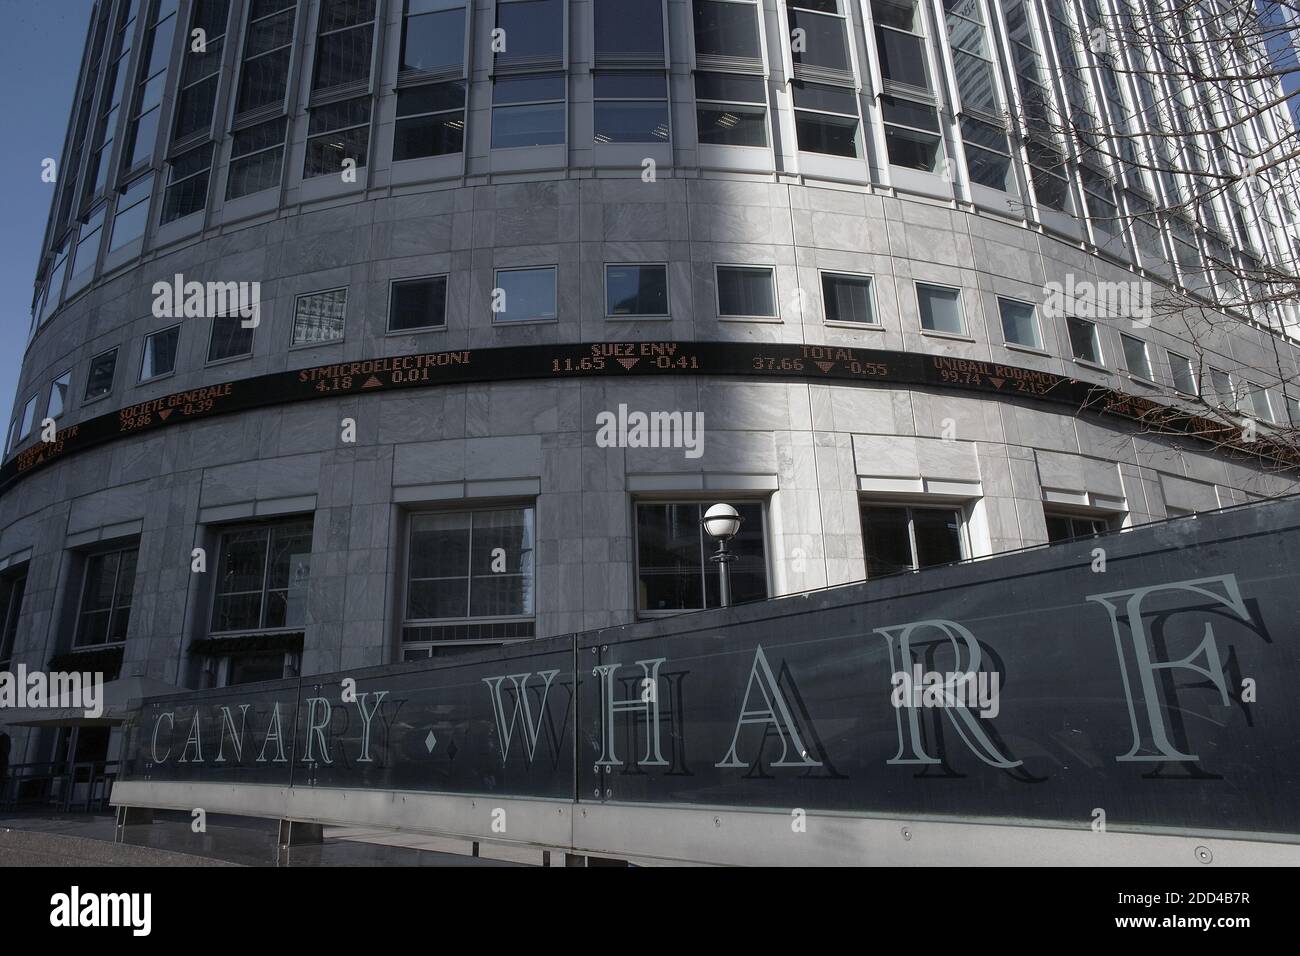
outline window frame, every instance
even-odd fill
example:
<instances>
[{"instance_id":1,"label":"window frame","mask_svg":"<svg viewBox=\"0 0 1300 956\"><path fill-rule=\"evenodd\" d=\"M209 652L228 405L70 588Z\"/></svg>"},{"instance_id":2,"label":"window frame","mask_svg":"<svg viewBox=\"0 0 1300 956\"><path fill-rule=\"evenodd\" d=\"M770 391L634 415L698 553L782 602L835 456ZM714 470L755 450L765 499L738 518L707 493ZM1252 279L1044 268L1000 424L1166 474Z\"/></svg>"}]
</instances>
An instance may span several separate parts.
<instances>
[{"instance_id":1,"label":"window frame","mask_svg":"<svg viewBox=\"0 0 1300 956\"><path fill-rule=\"evenodd\" d=\"M489 309L492 317L491 326L512 326L534 324L557 324L560 320L558 302L559 291L558 274L558 263L549 265L500 267L493 269L493 290L504 289L499 278L502 273L515 272L533 272L548 271L553 275L552 294L552 305L553 317L534 317L501 320L497 317L504 314L492 311L489 303Z\"/></svg>"},{"instance_id":2,"label":"window frame","mask_svg":"<svg viewBox=\"0 0 1300 956\"><path fill-rule=\"evenodd\" d=\"M761 75L718 70L697 70L692 73L691 87L696 127L696 147L707 149L738 149L770 151L774 146L771 131L772 110L770 105L766 78ZM702 139L701 106L724 111L727 107L738 108L737 112L755 115L761 110L764 142L760 144L706 142ZM756 81L762 89L763 100L743 100L738 98L718 99L699 96L697 80L700 75L717 76L737 76Z\"/></svg>"},{"instance_id":3,"label":"window frame","mask_svg":"<svg viewBox=\"0 0 1300 956\"><path fill-rule=\"evenodd\" d=\"M917 310L918 325L920 334L969 341L974 340L970 333L964 308L963 289L959 286L950 286L937 282L914 279L913 283ZM921 291L923 287L953 292L957 294L956 307L962 330L957 332L941 329L927 328L924 323L924 312L921 302Z\"/></svg>"},{"instance_id":4,"label":"window frame","mask_svg":"<svg viewBox=\"0 0 1300 956\"><path fill-rule=\"evenodd\" d=\"M624 146L639 147L648 146L669 147L674 143L672 114L673 110L670 75L664 70L604 70L592 70L592 117L593 147L597 149L608 146ZM597 119L597 107L601 104L662 104L666 123L667 135L664 139L652 139L605 141L599 140L599 123ZM621 97L601 96L595 91L599 76L616 75L634 75L651 74L663 79L664 97Z\"/></svg>"},{"instance_id":5,"label":"window frame","mask_svg":"<svg viewBox=\"0 0 1300 956\"><path fill-rule=\"evenodd\" d=\"M670 273L670 263L666 261L604 261L602 266L605 318L614 321L663 320L672 318L672 301ZM609 267L658 267L663 269L665 296L665 311L661 313L616 314L609 311L610 302L609 293Z\"/></svg>"},{"instance_id":6,"label":"window frame","mask_svg":"<svg viewBox=\"0 0 1300 956\"><path fill-rule=\"evenodd\" d=\"M1070 346L1071 357L1074 362L1099 371L1109 373L1110 369L1105 365L1105 353L1098 323L1092 320L1076 316L1065 316L1066 328L1066 339ZM1091 340L1097 355L1097 359L1085 358L1077 356L1073 338L1070 334L1070 322L1083 323L1088 325L1091 331Z\"/></svg>"},{"instance_id":7,"label":"window frame","mask_svg":"<svg viewBox=\"0 0 1300 956\"><path fill-rule=\"evenodd\" d=\"M1124 357L1125 370L1128 377L1144 384L1155 385L1154 372L1151 360L1150 346L1148 342L1137 337L1120 331L1121 351ZM1136 371L1132 369L1129 355L1126 345L1129 341L1141 345L1143 362L1145 367L1143 371Z\"/></svg>"},{"instance_id":8,"label":"window frame","mask_svg":"<svg viewBox=\"0 0 1300 956\"><path fill-rule=\"evenodd\" d=\"M175 375L180 355L180 334L182 323L178 322L172 325L157 329L145 334L142 343L140 366L136 385L145 384L161 380ZM145 359L148 353L149 341L155 337L173 329L177 330L177 344L172 367L170 371L145 378Z\"/></svg>"},{"instance_id":9,"label":"window frame","mask_svg":"<svg viewBox=\"0 0 1300 956\"><path fill-rule=\"evenodd\" d=\"M1072 523L1078 521L1101 522L1107 527L1102 531L1094 530L1081 535L1075 535L1054 541L1048 536L1047 545L1093 537L1122 530L1123 512L1098 511L1056 506L1044 506L1043 513L1045 524L1050 519L1067 520Z\"/></svg>"},{"instance_id":10,"label":"window frame","mask_svg":"<svg viewBox=\"0 0 1300 956\"><path fill-rule=\"evenodd\" d=\"M72 649L113 647L125 644L127 638L91 644L82 642L83 621L87 613L85 604L90 581L89 573L91 562L97 558L117 557L114 573L114 582L108 610L108 625L105 636L111 635L113 630L112 624L119 610L119 586L121 582L122 555L133 551L136 556L136 568L133 572L130 601L126 606L128 621L134 606L134 593L139 576L139 540L130 543L82 553L83 564L71 644Z\"/></svg>"},{"instance_id":11,"label":"window frame","mask_svg":"<svg viewBox=\"0 0 1300 956\"><path fill-rule=\"evenodd\" d=\"M223 315L213 316L210 322L208 344L205 353L205 368L253 358L257 339L256 334L261 323L248 329L252 334L249 340L249 347L247 352L222 357L216 359L212 359L212 351L218 322L224 319L231 319L241 323L246 320L236 312L232 315Z\"/></svg>"},{"instance_id":12,"label":"window frame","mask_svg":"<svg viewBox=\"0 0 1300 956\"><path fill-rule=\"evenodd\" d=\"M117 353L120 346L114 346L92 355L88 363L88 371L85 388L83 392L82 407L105 399L112 395L116 385ZM100 394L93 396L89 394L92 378L89 372L98 360L110 354L114 354L112 378L108 389Z\"/></svg>"},{"instance_id":13,"label":"window frame","mask_svg":"<svg viewBox=\"0 0 1300 956\"><path fill-rule=\"evenodd\" d=\"M720 321L742 321L776 323L783 322L775 264L770 265L753 263L715 262L713 266L715 299L715 317ZM766 270L770 280L774 313L770 315L738 314L723 313L721 305L721 284L719 276L721 269L735 269L751 271Z\"/></svg>"},{"instance_id":14,"label":"window frame","mask_svg":"<svg viewBox=\"0 0 1300 956\"><path fill-rule=\"evenodd\" d=\"M409 83L396 90L395 110L400 109L401 94L426 87L447 86L458 84L462 87L462 102L459 108L434 110L426 112L404 114L395 112L393 123L393 142L390 162L394 164L433 160L451 156L462 156L465 152L465 141L468 130L468 108L470 81L463 77L418 83ZM404 124L410 124L414 121L454 116L459 114L461 122L461 149L400 158L396 157L399 128Z\"/></svg>"},{"instance_id":15,"label":"window frame","mask_svg":"<svg viewBox=\"0 0 1300 956\"><path fill-rule=\"evenodd\" d=\"M275 529L304 524L310 528L313 540L317 525L314 512L304 512L277 516L264 521L238 522L216 526L216 563L209 595L206 621L202 632L205 637L235 637L243 635L274 634L306 631L307 623L269 627L259 622L265 621L269 602L266 597L273 591L291 591L291 587L283 589L269 587L271 566L271 551ZM257 593L261 595L257 627L233 630L214 630L218 599L224 595L220 588L220 570L226 554L225 545L227 536L262 529L266 531L260 591L231 591L224 594L248 594ZM314 558L316 551L309 552ZM310 583L310 568L307 576Z\"/></svg>"},{"instance_id":16,"label":"window frame","mask_svg":"<svg viewBox=\"0 0 1300 956\"><path fill-rule=\"evenodd\" d=\"M290 325L290 336L289 351L302 349L341 344L346 341L347 325L347 316L350 299L350 289L349 285L339 286L295 294L294 303L293 320ZM323 295L340 291L344 293L343 308L343 331L337 338L321 341L297 342L298 322L298 307L301 300L312 296Z\"/></svg>"},{"instance_id":17,"label":"window frame","mask_svg":"<svg viewBox=\"0 0 1300 956\"><path fill-rule=\"evenodd\" d=\"M15 569L8 569L0 578L0 587L4 592L2 605L3 613L0 617L0 668L8 669L17 645L18 621L22 614L23 606L26 601L26 587L28 576L28 563L24 562ZM18 600L14 600L15 592L18 592Z\"/></svg>"},{"instance_id":18,"label":"window frame","mask_svg":"<svg viewBox=\"0 0 1300 956\"><path fill-rule=\"evenodd\" d=\"M1004 347L1015 350L1021 350L1043 355L1051 354L1046 350L1041 317L1036 303L1018 299L1009 296L995 295L999 316L999 325L1003 340ZM1029 345L1009 340L1006 333L1006 321L1002 311L1003 303L1008 303L1030 307L1034 334L1037 344Z\"/></svg>"},{"instance_id":19,"label":"window frame","mask_svg":"<svg viewBox=\"0 0 1300 956\"><path fill-rule=\"evenodd\" d=\"M878 580L882 577L892 577L971 560L974 556L969 528L971 501L929 501L919 498L877 497L860 493L858 497L858 526L862 548L864 580ZM903 509L907 514L908 537L911 554L912 567L908 570L871 578L867 571L868 551L865 530L865 512L869 507L895 509ZM916 509L931 511L951 511L958 515L958 539L961 556L958 561L920 567L913 514Z\"/></svg>"},{"instance_id":20,"label":"window frame","mask_svg":"<svg viewBox=\"0 0 1300 956\"><path fill-rule=\"evenodd\" d=\"M56 421L66 413L70 404L73 368L69 367L63 372L55 376L51 383L46 408L46 416ZM62 406L58 413L51 413L55 391L60 381L66 379L66 391L62 400Z\"/></svg>"},{"instance_id":21,"label":"window frame","mask_svg":"<svg viewBox=\"0 0 1300 956\"><path fill-rule=\"evenodd\" d=\"M877 306L876 290L877 284L874 274L852 272L841 270L817 268L818 285L821 292L823 324L830 327L843 328L883 329L884 326L880 318ZM825 280L827 276L855 279L866 279L868 284L868 298L872 319L870 323L864 323L841 319L830 319L828 315Z\"/></svg>"},{"instance_id":22,"label":"window frame","mask_svg":"<svg viewBox=\"0 0 1300 956\"><path fill-rule=\"evenodd\" d=\"M353 170L369 169L372 157L375 105L373 96L367 92L359 95L322 103L308 109L308 124L304 141L301 183L330 176L341 176L344 166L323 171L312 171L312 142L364 129L366 133L365 148L360 151L360 159ZM312 132L311 124L317 113L352 102L364 102L368 117L363 121ZM357 175L356 183L348 185L364 186L368 178ZM345 148L342 159L356 158L348 155ZM351 142L344 145L351 146Z\"/></svg>"},{"instance_id":23,"label":"window frame","mask_svg":"<svg viewBox=\"0 0 1300 956\"><path fill-rule=\"evenodd\" d=\"M385 335L403 335L433 331L445 331L448 327L448 298L450 291L450 273L434 273L427 275L404 276L389 279L387 303L385 317ZM396 285L404 283L440 279L444 280L443 313L441 324L397 329L392 329L393 305L393 292Z\"/></svg>"},{"instance_id":24,"label":"window frame","mask_svg":"<svg viewBox=\"0 0 1300 956\"><path fill-rule=\"evenodd\" d=\"M1191 398L1199 398L1201 394L1201 383L1195 366L1191 358L1171 349L1165 349L1170 366L1171 384L1177 394ZM1177 375L1174 371L1175 359L1186 363L1187 373L1195 390L1191 392L1186 392L1179 388Z\"/></svg>"}]
</instances>

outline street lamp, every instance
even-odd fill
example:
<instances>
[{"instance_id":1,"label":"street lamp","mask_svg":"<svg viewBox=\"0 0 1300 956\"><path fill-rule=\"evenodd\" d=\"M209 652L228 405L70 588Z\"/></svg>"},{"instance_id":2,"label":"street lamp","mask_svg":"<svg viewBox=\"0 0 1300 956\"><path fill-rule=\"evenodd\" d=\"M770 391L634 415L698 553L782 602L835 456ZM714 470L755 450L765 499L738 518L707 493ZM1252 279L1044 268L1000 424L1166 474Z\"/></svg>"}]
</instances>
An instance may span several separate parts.
<instances>
[{"instance_id":1,"label":"street lamp","mask_svg":"<svg viewBox=\"0 0 1300 956\"><path fill-rule=\"evenodd\" d=\"M727 542L737 534L743 520L735 508L728 504L719 503L710 507L706 512L702 522L706 533L712 538L718 541L718 552L709 558L719 567L720 603L723 608L730 605L729 575L727 565L736 559L736 555L727 551Z\"/></svg>"}]
</instances>

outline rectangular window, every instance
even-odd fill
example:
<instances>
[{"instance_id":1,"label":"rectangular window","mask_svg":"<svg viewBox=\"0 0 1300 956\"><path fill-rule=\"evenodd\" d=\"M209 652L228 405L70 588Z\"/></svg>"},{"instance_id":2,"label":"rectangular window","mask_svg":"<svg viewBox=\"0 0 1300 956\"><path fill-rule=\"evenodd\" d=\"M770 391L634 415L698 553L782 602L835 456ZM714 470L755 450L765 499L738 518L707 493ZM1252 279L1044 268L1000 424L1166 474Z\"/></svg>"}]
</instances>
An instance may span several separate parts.
<instances>
[{"instance_id":1,"label":"rectangular window","mask_svg":"<svg viewBox=\"0 0 1300 956\"><path fill-rule=\"evenodd\" d=\"M1103 364L1099 338L1095 324L1086 320L1073 317L1067 317L1067 328L1074 359L1098 365Z\"/></svg>"},{"instance_id":2,"label":"rectangular window","mask_svg":"<svg viewBox=\"0 0 1300 956\"><path fill-rule=\"evenodd\" d=\"M825 319L829 322L841 322L876 326L872 296L872 278L867 276L833 273L822 273L821 278Z\"/></svg>"},{"instance_id":3,"label":"rectangular window","mask_svg":"<svg viewBox=\"0 0 1300 956\"><path fill-rule=\"evenodd\" d=\"M922 283L917 282L916 287L921 329L957 335L966 335L959 289Z\"/></svg>"},{"instance_id":4,"label":"rectangular window","mask_svg":"<svg viewBox=\"0 0 1300 956\"><path fill-rule=\"evenodd\" d=\"M697 106L697 126L699 143L707 145L766 147L768 143L765 80L760 76L700 72L695 75L695 86Z\"/></svg>"},{"instance_id":5,"label":"rectangular window","mask_svg":"<svg viewBox=\"0 0 1300 956\"><path fill-rule=\"evenodd\" d=\"M789 33L792 39L792 58L797 70L804 66L849 73L852 69L848 48L845 20L839 9L836 0L790 0L787 8ZM793 42L796 36L800 42Z\"/></svg>"},{"instance_id":6,"label":"rectangular window","mask_svg":"<svg viewBox=\"0 0 1300 956\"><path fill-rule=\"evenodd\" d=\"M494 80L491 142L494 149L563 144L566 140L566 120L565 99L566 77L562 74L536 74L516 77L501 77Z\"/></svg>"},{"instance_id":7,"label":"rectangular window","mask_svg":"<svg viewBox=\"0 0 1300 956\"><path fill-rule=\"evenodd\" d=\"M640 503L636 504L637 606L640 612L649 614L695 610L720 606L719 565L709 560L717 552L717 543L703 531L703 515L709 503L675 502L671 503ZM731 603L737 604L766 599L769 595L763 505L759 502L730 501L742 518L741 530L727 543L727 550L736 558L727 565Z\"/></svg>"},{"instance_id":8,"label":"rectangular window","mask_svg":"<svg viewBox=\"0 0 1300 956\"><path fill-rule=\"evenodd\" d=\"M387 331L394 332L446 327L446 315L447 275L398 280L391 283Z\"/></svg>"},{"instance_id":9,"label":"rectangular window","mask_svg":"<svg viewBox=\"0 0 1300 956\"><path fill-rule=\"evenodd\" d=\"M899 84L927 91L931 89L926 63L923 19L919 0L872 0L871 5L875 26L876 48L882 79L888 84Z\"/></svg>"},{"instance_id":10,"label":"rectangular window","mask_svg":"<svg viewBox=\"0 0 1300 956\"><path fill-rule=\"evenodd\" d=\"M398 93L394 136L393 159L398 161L459 153L464 149L466 85L463 80L447 83L401 89Z\"/></svg>"},{"instance_id":11,"label":"rectangular window","mask_svg":"<svg viewBox=\"0 0 1300 956\"><path fill-rule=\"evenodd\" d=\"M133 169L150 160L153 154L160 122L162 97L166 81L176 23L177 4L172 0L153 0L149 22L141 50L131 126L126 140L125 169Z\"/></svg>"},{"instance_id":12,"label":"rectangular window","mask_svg":"<svg viewBox=\"0 0 1300 956\"><path fill-rule=\"evenodd\" d=\"M239 314L213 317L207 361L209 363L251 355L255 330L251 327L244 327L244 319Z\"/></svg>"},{"instance_id":13,"label":"rectangular window","mask_svg":"<svg viewBox=\"0 0 1300 956\"><path fill-rule=\"evenodd\" d=\"M312 109L310 117L303 176L307 178L330 174L341 175L345 160L352 160L358 170L366 166L369 141L372 100L369 95Z\"/></svg>"},{"instance_id":14,"label":"rectangular window","mask_svg":"<svg viewBox=\"0 0 1300 956\"><path fill-rule=\"evenodd\" d=\"M532 616L535 612L534 564L535 560L534 511L530 506L500 509L452 511L411 515L409 530L405 616L407 622L441 622Z\"/></svg>"},{"instance_id":15,"label":"rectangular window","mask_svg":"<svg viewBox=\"0 0 1300 956\"><path fill-rule=\"evenodd\" d=\"M0 579L0 669L7 669L15 647L17 630L25 593L26 573L11 576Z\"/></svg>"},{"instance_id":16,"label":"rectangular window","mask_svg":"<svg viewBox=\"0 0 1300 956\"><path fill-rule=\"evenodd\" d=\"M63 289L63 281L65 277L68 261L68 248L65 239L54 252L54 265L50 271L45 293L40 306L38 323L43 326L49 319L60 303Z\"/></svg>"},{"instance_id":17,"label":"rectangular window","mask_svg":"<svg viewBox=\"0 0 1300 956\"><path fill-rule=\"evenodd\" d=\"M370 79L376 0L323 0L320 13L312 87L313 91L329 90L354 85L366 85Z\"/></svg>"},{"instance_id":18,"label":"rectangular window","mask_svg":"<svg viewBox=\"0 0 1300 956\"><path fill-rule=\"evenodd\" d=\"M279 629L303 626L305 620L306 600L311 565L313 521L308 518L226 530L221 536L211 627L213 633Z\"/></svg>"},{"instance_id":19,"label":"rectangular window","mask_svg":"<svg viewBox=\"0 0 1300 956\"><path fill-rule=\"evenodd\" d=\"M961 131L969 175L972 182L1001 191L1014 192L1016 187L1007 135L1003 128L965 116L961 121Z\"/></svg>"},{"instance_id":20,"label":"rectangular window","mask_svg":"<svg viewBox=\"0 0 1300 956\"><path fill-rule=\"evenodd\" d=\"M1177 391L1188 396L1195 396L1200 395L1192 362L1188 357L1170 351L1168 354L1173 384Z\"/></svg>"},{"instance_id":21,"label":"rectangular window","mask_svg":"<svg viewBox=\"0 0 1300 956\"><path fill-rule=\"evenodd\" d=\"M109 245L109 253L129 243L142 237L145 231L153 182L153 174L149 173L127 186L118 198Z\"/></svg>"},{"instance_id":22,"label":"rectangular window","mask_svg":"<svg viewBox=\"0 0 1300 956\"><path fill-rule=\"evenodd\" d=\"M629 264L605 265L606 304L606 315L612 317L645 316L665 316L669 315L667 277L667 266L658 264L647 265Z\"/></svg>"},{"instance_id":23,"label":"rectangular window","mask_svg":"<svg viewBox=\"0 0 1300 956\"><path fill-rule=\"evenodd\" d=\"M1125 366L1130 375L1149 381L1153 381L1153 376L1148 355L1147 344L1143 341L1127 334L1121 333L1121 340L1125 361Z\"/></svg>"},{"instance_id":24,"label":"rectangular window","mask_svg":"<svg viewBox=\"0 0 1300 956\"><path fill-rule=\"evenodd\" d=\"M190 29L186 37L187 41L194 37L194 30L202 30L206 41L199 50L191 41L185 44L185 52L177 94L176 119L173 142L178 143L210 132L223 59L230 0L195 0Z\"/></svg>"},{"instance_id":25,"label":"rectangular window","mask_svg":"<svg viewBox=\"0 0 1300 956\"><path fill-rule=\"evenodd\" d=\"M172 374L176 367L180 330L180 324L150 334L145 337L139 382L144 382Z\"/></svg>"},{"instance_id":26,"label":"rectangular window","mask_svg":"<svg viewBox=\"0 0 1300 956\"><path fill-rule=\"evenodd\" d=\"M1209 367L1210 391L1205 397L1210 403L1234 411L1238 405L1231 378L1228 373L1213 367Z\"/></svg>"},{"instance_id":27,"label":"rectangular window","mask_svg":"<svg viewBox=\"0 0 1300 956\"><path fill-rule=\"evenodd\" d=\"M866 577L870 579L891 574L947 564L962 560L964 556L964 535L963 514L960 508L895 506L863 503L861 511Z\"/></svg>"},{"instance_id":28,"label":"rectangular window","mask_svg":"<svg viewBox=\"0 0 1300 956\"><path fill-rule=\"evenodd\" d=\"M795 81L791 84L795 114L795 122L799 150L848 157L857 157L858 109L857 95L852 89Z\"/></svg>"},{"instance_id":29,"label":"rectangular window","mask_svg":"<svg viewBox=\"0 0 1300 956\"><path fill-rule=\"evenodd\" d=\"M1032 304L999 297L998 303L1004 339L1007 344L1018 345L1042 351L1042 343L1035 308Z\"/></svg>"},{"instance_id":30,"label":"rectangular window","mask_svg":"<svg viewBox=\"0 0 1300 956\"><path fill-rule=\"evenodd\" d=\"M659 72L599 72L594 75L594 142L599 143L665 143L669 141L669 117L666 76Z\"/></svg>"},{"instance_id":31,"label":"rectangular window","mask_svg":"<svg viewBox=\"0 0 1300 956\"><path fill-rule=\"evenodd\" d=\"M280 186L282 178L286 120L280 117L236 132L232 136L231 158L228 174L226 199L235 199Z\"/></svg>"},{"instance_id":32,"label":"rectangular window","mask_svg":"<svg viewBox=\"0 0 1300 956\"><path fill-rule=\"evenodd\" d=\"M1046 512L1045 517L1049 543L1106 533L1111 529L1111 520L1104 517L1057 514Z\"/></svg>"},{"instance_id":33,"label":"rectangular window","mask_svg":"<svg viewBox=\"0 0 1300 956\"><path fill-rule=\"evenodd\" d=\"M298 0L261 0L250 8L235 111L237 117L280 106L284 101L292 55Z\"/></svg>"},{"instance_id":34,"label":"rectangular window","mask_svg":"<svg viewBox=\"0 0 1300 956\"><path fill-rule=\"evenodd\" d=\"M941 142L937 112L933 106L882 94L879 98L884 123L887 152L891 164L933 173L938 167Z\"/></svg>"},{"instance_id":35,"label":"rectangular window","mask_svg":"<svg viewBox=\"0 0 1300 956\"><path fill-rule=\"evenodd\" d=\"M566 22L564 0L498 0L496 26L502 30L507 39L504 50L495 53L496 64L528 64L542 62L561 61L564 54L564 30Z\"/></svg>"},{"instance_id":36,"label":"rectangular window","mask_svg":"<svg viewBox=\"0 0 1300 956\"><path fill-rule=\"evenodd\" d=\"M347 288L301 295L296 298L292 338L292 345L310 345L341 341L344 337L346 310L348 294Z\"/></svg>"},{"instance_id":37,"label":"rectangular window","mask_svg":"<svg viewBox=\"0 0 1300 956\"><path fill-rule=\"evenodd\" d=\"M759 32L758 4L744 0L694 0L693 9L695 50L697 57L719 57L761 60L762 54Z\"/></svg>"},{"instance_id":38,"label":"rectangular window","mask_svg":"<svg viewBox=\"0 0 1300 956\"><path fill-rule=\"evenodd\" d=\"M752 318L778 318L774 281L774 269L769 267L727 266L718 265L716 269L718 316Z\"/></svg>"},{"instance_id":39,"label":"rectangular window","mask_svg":"<svg viewBox=\"0 0 1300 956\"><path fill-rule=\"evenodd\" d=\"M595 48L597 55L617 55L662 56L664 49L663 0L594 0Z\"/></svg>"},{"instance_id":40,"label":"rectangular window","mask_svg":"<svg viewBox=\"0 0 1300 956\"><path fill-rule=\"evenodd\" d=\"M504 323L526 321L553 321L558 319L557 300L557 269L553 266L536 268L497 270L495 274L493 323Z\"/></svg>"},{"instance_id":41,"label":"rectangular window","mask_svg":"<svg viewBox=\"0 0 1300 956\"><path fill-rule=\"evenodd\" d=\"M85 559L85 571L74 642L74 647L88 647L120 642L126 639L130 616L138 552L136 547L90 555Z\"/></svg>"},{"instance_id":42,"label":"rectangular window","mask_svg":"<svg viewBox=\"0 0 1300 956\"><path fill-rule=\"evenodd\" d=\"M24 406L20 417L16 443L20 443L31 435L35 423L34 419L37 399L37 395L32 395Z\"/></svg>"},{"instance_id":43,"label":"rectangular window","mask_svg":"<svg viewBox=\"0 0 1300 956\"><path fill-rule=\"evenodd\" d=\"M1252 382L1245 382L1244 407L1256 420L1267 422L1274 421L1267 390L1262 386Z\"/></svg>"},{"instance_id":44,"label":"rectangular window","mask_svg":"<svg viewBox=\"0 0 1300 956\"><path fill-rule=\"evenodd\" d=\"M467 19L464 0L406 0L398 68L400 73L443 73L450 70L459 70L463 62Z\"/></svg>"},{"instance_id":45,"label":"rectangular window","mask_svg":"<svg viewBox=\"0 0 1300 956\"><path fill-rule=\"evenodd\" d=\"M87 384L83 401L90 401L110 394L112 390L115 372L117 353L117 348L113 348L92 358L90 364L87 377Z\"/></svg>"},{"instance_id":46,"label":"rectangular window","mask_svg":"<svg viewBox=\"0 0 1300 956\"><path fill-rule=\"evenodd\" d=\"M95 267L97 261L101 236L106 214L106 206L102 206L88 218L80 228L74 255L72 272L73 276L89 275Z\"/></svg>"},{"instance_id":47,"label":"rectangular window","mask_svg":"<svg viewBox=\"0 0 1300 956\"><path fill-rule=\"evenodd\" d=\"M164 194L161 222L167 223L203 210L206 206L214 146L211 142L174 158L170 163L166 190Z\"/></svg>"},{"instance_id":48,"label":"rectangular window","mask_svg":"<svg viewBox=\"0 0 1300 956\"><path fill-rule=\"evenodd\" d=\"M62 416L68 405L72 372L68 370L61 374L53 381L47 406L47 417L57 419Z\"/></svg>"}]
</instances>

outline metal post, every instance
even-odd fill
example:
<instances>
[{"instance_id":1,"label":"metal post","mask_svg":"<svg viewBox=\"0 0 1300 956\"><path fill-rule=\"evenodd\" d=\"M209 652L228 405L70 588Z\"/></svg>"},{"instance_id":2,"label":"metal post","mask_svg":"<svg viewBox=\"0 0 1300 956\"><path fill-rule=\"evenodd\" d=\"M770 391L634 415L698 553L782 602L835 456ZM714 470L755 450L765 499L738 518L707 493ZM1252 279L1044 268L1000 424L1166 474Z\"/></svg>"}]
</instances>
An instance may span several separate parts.
<instances>
[{"instance_id":1,"label":"metal post","mask_svg":"<svg viewBox=\"0 0 1300 956\"><path fill-rule=\"evenodd\" d=\"M710 559L717 564L719 569L720 607L727 607L731 604L730 594L728 565L735 557L727 551L725 540L720 540L718 553Z\"/></svg>"}]
</instances>

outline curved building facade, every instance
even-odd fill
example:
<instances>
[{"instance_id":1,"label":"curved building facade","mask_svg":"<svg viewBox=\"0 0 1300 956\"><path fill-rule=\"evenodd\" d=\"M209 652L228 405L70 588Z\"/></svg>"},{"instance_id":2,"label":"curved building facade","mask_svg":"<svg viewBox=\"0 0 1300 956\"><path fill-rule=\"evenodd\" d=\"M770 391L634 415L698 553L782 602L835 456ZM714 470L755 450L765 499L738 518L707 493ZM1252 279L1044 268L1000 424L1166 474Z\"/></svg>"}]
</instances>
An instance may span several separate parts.
<instances>
[{"instance_id":1,"label":"curved building facade","mask_svg":"<svg viewBox=\"0 0 1300 956\"><path fill-rule=\"evenodd\" d=\"M84 670L203 687L407 660L478 644L557 634L716 605L719 597L701 510L725 500L744 515L729 578L737 601L782 595L1169 518L1295 490L1294 473L1241 449L1162 433L1130 415L1081 410L1215 389L1266 435L1298 422L1293 318L1281 306L1216 327L1212 343L1144 302L1179 287L1214 304L1211 246L1245 262L1289 255L1290 210L1244 190L1215 198L1215 230L1151 213L1176 201L1177 182L1111 173L1055 135L1046 116L1081 95L1118 124L1152 94L1127 76L1112 90L1064 83L1071 57L1104 69L1082 44L1097 4L1033 0L103 0L95 6L44 251L0 494L0 582L5 611L0 666ZM47 760L49 747L100 747L64 732L18 738L13 760Z\"/></svg>"}]
</instances>

